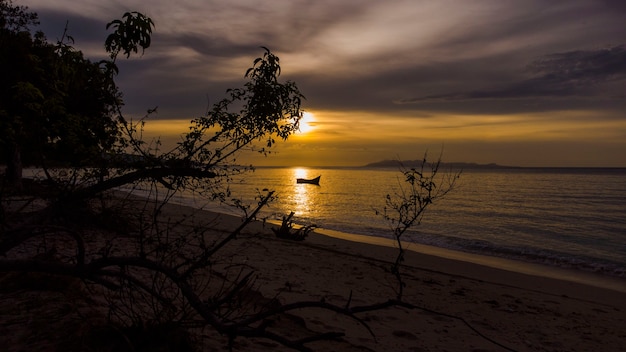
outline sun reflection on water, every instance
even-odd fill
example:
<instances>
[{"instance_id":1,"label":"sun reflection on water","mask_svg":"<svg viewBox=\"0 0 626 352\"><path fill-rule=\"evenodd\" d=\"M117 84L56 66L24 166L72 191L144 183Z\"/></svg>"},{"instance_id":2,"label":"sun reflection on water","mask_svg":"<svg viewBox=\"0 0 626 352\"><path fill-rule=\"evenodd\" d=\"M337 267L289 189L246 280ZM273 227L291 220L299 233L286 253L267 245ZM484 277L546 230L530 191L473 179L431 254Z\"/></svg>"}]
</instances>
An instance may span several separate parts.
<instances>
[{"instance_id":1,"label":"sun reflection on water","mask_svg":"<svg viewBox=\"0 0 626 352\"><path fill-rule=\"evenodd\" d=\"M297 178L307 178L308 174L308 170L305 168L295 168L293 169L294 177Z\"/></svg>"},{"instance_id":2,"label":"sun reflection on water","mask_svg":"<svg viewBox=\"0 0 626 352\"><path fill-rule=\"evenodd\" d=\"M311 178L308 174L308 170L304 168L293 168L294 181L295 187L293 197L294 204L296 208L294 211L298 214L307 213L310 211L311 201L312 201L311 196L312 187L316 187L314 185L306 184L295 184L297 178Z\"/></svg>"}]
</instances>

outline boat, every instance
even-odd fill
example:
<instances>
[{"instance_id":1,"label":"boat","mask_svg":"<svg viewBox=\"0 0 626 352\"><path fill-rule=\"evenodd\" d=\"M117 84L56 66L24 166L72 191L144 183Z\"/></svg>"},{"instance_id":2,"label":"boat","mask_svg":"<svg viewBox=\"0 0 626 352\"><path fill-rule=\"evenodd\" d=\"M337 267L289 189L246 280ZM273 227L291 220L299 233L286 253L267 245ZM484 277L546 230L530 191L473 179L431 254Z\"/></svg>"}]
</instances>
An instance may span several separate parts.
<instances>
[{"instance_id":1,"label":"boat","mask_svg":"<svg viewBox=\"0 0 626 352\"><path fill-rule=\"evenodd\" d=\"M319 185L319 180L320 182L321 175L317 177L312 179L298 178L296 180L298 184L312 184Z\"/></svg>"}]
</instances>

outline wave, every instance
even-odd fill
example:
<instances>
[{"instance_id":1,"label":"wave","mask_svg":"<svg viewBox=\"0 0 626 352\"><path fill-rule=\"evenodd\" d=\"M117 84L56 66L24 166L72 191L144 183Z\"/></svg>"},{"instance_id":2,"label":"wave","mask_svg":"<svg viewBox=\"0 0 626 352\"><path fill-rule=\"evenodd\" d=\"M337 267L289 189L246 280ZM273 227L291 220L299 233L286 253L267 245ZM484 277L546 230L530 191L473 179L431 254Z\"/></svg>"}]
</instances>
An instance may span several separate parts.
<instances>
[{"instance_id":1,"label":"wave","mask_svg":"<svg viewBox=\"0 0 626 352\"><path fill-rule=\"evenodd\" d=\"M463 238L451 236L444 236L436 234L420 233L412 232L402 239L409 242L443 248L451 250L495 257L551 266L561 268L578 270L620 278L626 278L626 266L619 262L587 256L573 255L566 253L544 249L520 246L516 247L498 245L485 240ZM337 231L377 237L393 238L380 228L366 227L343 226L328 229Z\"/></svg>"}]
</instances>

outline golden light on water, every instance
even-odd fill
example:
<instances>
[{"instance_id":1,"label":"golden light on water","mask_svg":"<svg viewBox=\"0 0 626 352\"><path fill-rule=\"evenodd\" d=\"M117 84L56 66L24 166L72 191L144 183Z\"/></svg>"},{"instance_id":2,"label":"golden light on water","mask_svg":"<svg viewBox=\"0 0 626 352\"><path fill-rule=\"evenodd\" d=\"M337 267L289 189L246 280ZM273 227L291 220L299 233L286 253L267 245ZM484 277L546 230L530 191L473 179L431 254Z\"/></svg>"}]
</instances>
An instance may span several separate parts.
<instances>
[{"instance_id":1,"label":"golden light on water","mask_svg":"<svg viewBox=\"0 0 626 352\"><path fill-rule=\"evenodd\" d=\"M294 168L293 170L294 176L296 179L299 178L307 178L308 174L307 169L305 168Z\"/></svg>"},{"instance_id":2,"label":"golden light on water","mask_svg":"<svg viewBox=\"0 0 626 352\"><path fill-rule=\"evenodd\" d=\"M294 209L298 214L307 213L310 201L310 185L306 184L295 184L295 191L293 196L296 209ZM305 168L294 168L293 170L294 178L293 182L295 183L295 179L300 178L311 178L308 174L308 170Z\"/></svg>"}]
</instances>

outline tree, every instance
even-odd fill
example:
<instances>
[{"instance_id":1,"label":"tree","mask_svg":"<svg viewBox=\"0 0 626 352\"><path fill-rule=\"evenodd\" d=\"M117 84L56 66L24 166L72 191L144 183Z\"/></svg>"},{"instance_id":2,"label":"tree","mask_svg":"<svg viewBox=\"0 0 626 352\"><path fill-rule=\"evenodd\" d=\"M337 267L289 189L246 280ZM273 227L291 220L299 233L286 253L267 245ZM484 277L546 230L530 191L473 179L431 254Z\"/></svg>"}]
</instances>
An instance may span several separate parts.
<instances>
[{"instance_id":1,"label":"tree","mask_svg":"<svg viewBox=\"0 0 626 352\"><path fill-rule=\"evenodd\" d=\"M121 103L120 96L111 76L96 63L84 58L81 52L73 49L73 38L65 32L61 40L55 44L48 43L43 33L39 32L31 35L28 27L38 25L36 14L28 12L26 7L13 6L12 1L0 0L1 47L0 54L0 67L3 79L0 85L0 149L4 151L9 184L20 187L22 163L44 166L49 165L94 165L101 159L103 152L112 148L119 133L119 126L113 118L114 108Z\"/></svg>"},{"instance_id":2,"label":"tree","mask_svg":"<svg viewBox=\"0 0 626 352\"><path fill-rule=\"evenodd\" d=\"M14 6L12 0L2 0L0 3L0 28L18 32L25 30L31 25L38 25L38 16L34 13L28 12L28 8L24 6Z\"/></svg>"},{"instance_id":3,"label":"tree","mask_svg":"<svg viewBox=\"0 0 626 352\"><path fill-rule=\"evenodd\" d=\"M386 196L386 204L382 211L376 210L376 214L381 215L388 223L392 232L398 248L398 255L391 267L390 271L396 279L397 284L396 293L396 298L402 301L403 290L405 285L400 271L405 251L403 242L407 231L411 228L419 225L426 211L431 205L440 200L453 190L462 172L440 172L441 156L434 162L429 162L426 152L419 167L408 168L400 163L400 170L404 180L399 183L395 192Z\"/></svg>"},{"instance_id":4,"label":"tree","mask_svg":"<svg viewBox=\"0 0 626 352\"><path fill-rule=\"evenodd\" d=\"M15 186L20 187L21 171L21 155L18 142L21 138L20 132L23 131L22 122L19 118L12 117L10 121L8 104L13 96L12 89L18 80L15 74L20 71L23 66L29 62L29 53L32 43L28 30L28 26L38 24L37 14L27 12L27 7L13 6L12 0L0 0L0 74L3 78L0 87L0 130L4 133L0 134L0 151L4 152L7 165L7 176ZM39 92L32 89L28 89L28 96L37 96ZM22 89L35 88L22 86Z\"/></svg>"}]
</instances>

